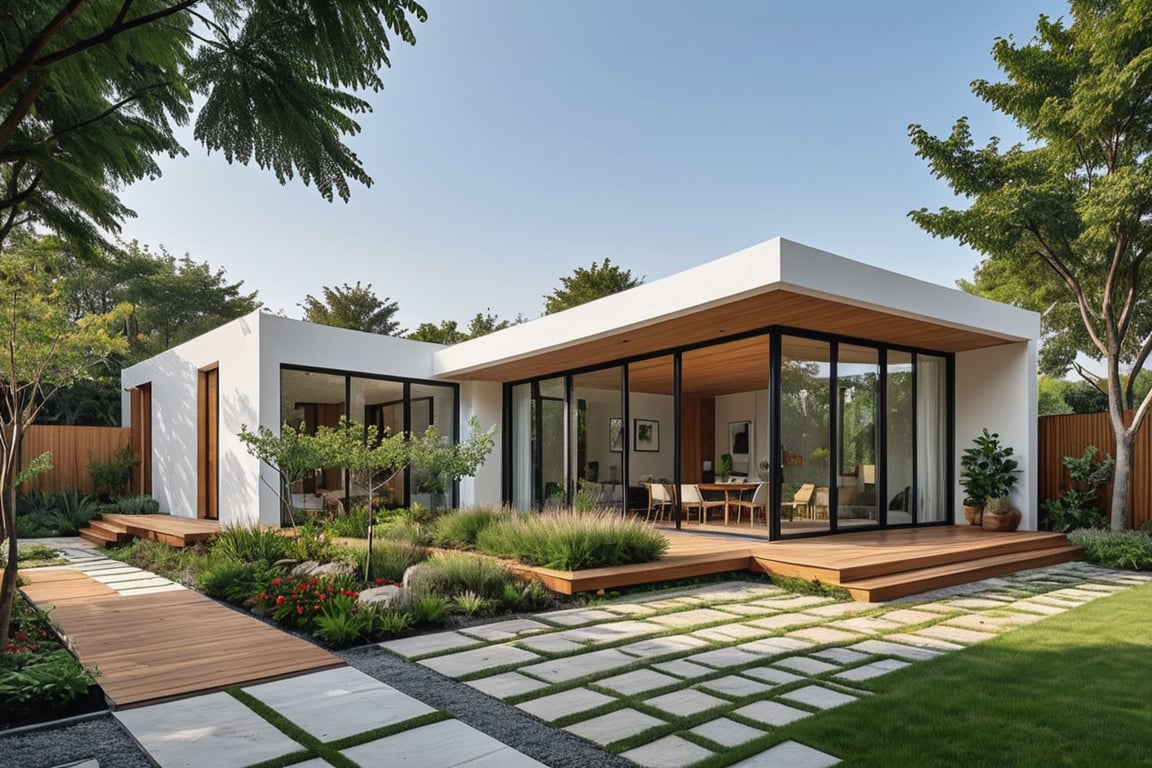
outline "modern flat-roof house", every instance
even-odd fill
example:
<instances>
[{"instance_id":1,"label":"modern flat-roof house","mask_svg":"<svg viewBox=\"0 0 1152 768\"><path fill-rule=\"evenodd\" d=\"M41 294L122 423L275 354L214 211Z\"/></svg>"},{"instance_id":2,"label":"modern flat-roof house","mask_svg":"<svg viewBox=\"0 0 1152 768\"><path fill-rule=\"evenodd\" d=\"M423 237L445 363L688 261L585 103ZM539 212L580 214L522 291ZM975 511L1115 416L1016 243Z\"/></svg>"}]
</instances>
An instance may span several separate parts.
<instances>
[{"instance_id":1,"label":"modern flat-roof house","mask_svg":"<svg viewBox=\"0 0 1152 768\"><path fill-rule=\"evenodd\" d=\"M880 528L963 524L957 466L960 453L985 426L1014 448L1022 469L1014 504L1022 511L1022 528L1036 528L1036 369L1040 316L777 238L664 279L460 344L443 346L315 325L256 311L124 371L125 423L138 431L147 481L162 510L178 516L217 518L223 523L280 523L276 473L250 456L236 436L242 426L332 425L342 416L396 431L422 432L429 424L458 439L473 415L483 427L498 423L497 447L477 475L452 488L452 504L509 504L523 510L569 503L577 491L594 492L602 504L648 509L648 487L712 483L734 477L762 483L749 530L769 538ZM320 506L335 498L349 504L360 492L334 468L293 488L297 506ZM430 502L417 471L400 474L385 492L390 504Z\"/></svg>"}]
</instances>

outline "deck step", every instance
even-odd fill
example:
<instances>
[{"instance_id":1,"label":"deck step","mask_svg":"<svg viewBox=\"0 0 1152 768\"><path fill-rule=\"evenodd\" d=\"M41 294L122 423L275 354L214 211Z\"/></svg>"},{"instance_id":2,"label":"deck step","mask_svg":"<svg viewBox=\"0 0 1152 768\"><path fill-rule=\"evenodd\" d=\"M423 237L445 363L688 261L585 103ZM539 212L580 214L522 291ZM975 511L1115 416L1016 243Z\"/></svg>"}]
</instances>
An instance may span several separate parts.
<instances>
[{"instance_id":1,"label":"deck step","mask_svg":"<svg viewBox=\"0 0 1152 768\"><path fill-rule=\"evenodd\" d=\"M916 569L869 578L844 582L840 585L851 593L855 600L881 602L944 587L953 586L1018 571L1082 559L1082 550L1078 546L1068 543L1022 552L994 555L961 562Z\"/></svg>"},{"instance_id":2,"label":"deck step","mask_svg":"<svg viewBox=\"0 0 1152 768\"><path fill-rule=\"evenodd\" d=\"M78 536L99 546L116 546L126 543L116 533L89 526L78 530Z\"/></svg>"}]
</instances>

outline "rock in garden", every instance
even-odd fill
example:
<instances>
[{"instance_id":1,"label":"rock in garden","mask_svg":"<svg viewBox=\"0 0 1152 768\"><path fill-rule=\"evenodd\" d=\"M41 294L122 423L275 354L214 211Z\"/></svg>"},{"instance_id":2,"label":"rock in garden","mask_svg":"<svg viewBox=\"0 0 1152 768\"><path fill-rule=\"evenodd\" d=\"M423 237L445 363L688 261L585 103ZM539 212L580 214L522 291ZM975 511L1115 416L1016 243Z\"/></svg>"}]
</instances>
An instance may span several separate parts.
<instances>
[{"instance_id":1,"label":"rock in garden","mask_svg":"<svg viewBox=\"0 0 1152 768\"><path fill-rule=\"evenodd\" d=\"M298 577L339 576L349 576L355 573L355 568L352 564L344 562L331 562L322 564L317 561L306 561L292 568L292 575Z\"/></svg>"},{"instance_id":2,"label":"rock in garden","mask_svg":"<svg viewBox=\"0 0 1152 768\"><path fill-rule=\"evenodd\" d=\"M405 591L400 587L396 585L383 585L385 586L374 587L366 589L360 592L359 597L359 603L379 607L388 607L402 600Z\"/></svg>"}]
</instances>

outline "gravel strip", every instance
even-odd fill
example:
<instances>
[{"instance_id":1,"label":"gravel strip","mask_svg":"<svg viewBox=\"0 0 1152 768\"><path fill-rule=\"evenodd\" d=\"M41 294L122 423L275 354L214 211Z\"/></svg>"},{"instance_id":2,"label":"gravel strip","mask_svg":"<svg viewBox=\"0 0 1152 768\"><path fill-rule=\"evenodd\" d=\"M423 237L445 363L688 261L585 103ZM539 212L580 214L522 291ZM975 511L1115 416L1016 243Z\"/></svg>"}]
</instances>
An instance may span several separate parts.
<instances>
[{"instance_id":1,"label":"gravel strip","mask_svg":"<svg viewBox=\"0 0 1152 768\"><path fill-rule=\"evenodd\" d=\"M0 733L0 765L24 768L50 768L83 760L96 759L103 768L153 768L153 764L130 736L109 713L96 718L61 727L51 727L6 736Z\"/></svg>"},{"instance_id":2,"label":"gravel strip","mask_svg":"<svg viewBox=\"0 0 1152 768\"><path fill-rule=\"evenodd\" d=\"M457 719L517 750L553 768L634 768L634 763L621 757L610 754L569 733L546 725L513 706L479 692L470 686L452 680L419 665L404 661L373 646L338 653L351 666L427 704L450 714Z\"/></svg>"}]
</instances>

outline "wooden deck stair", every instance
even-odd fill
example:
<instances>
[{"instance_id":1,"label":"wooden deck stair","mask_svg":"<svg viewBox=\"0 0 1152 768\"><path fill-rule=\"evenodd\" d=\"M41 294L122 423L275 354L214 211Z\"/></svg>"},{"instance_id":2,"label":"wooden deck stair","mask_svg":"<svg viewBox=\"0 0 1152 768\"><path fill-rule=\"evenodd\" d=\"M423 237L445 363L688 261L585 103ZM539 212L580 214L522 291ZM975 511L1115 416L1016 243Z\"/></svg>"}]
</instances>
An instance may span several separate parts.
<instances>
[{"instance_id":1,"label":"wooden deck stair","mask_svg":"<svg viewBox=\"0 0 1152 768\"><path fill-rule=\"evenodd\" d=\"M101 546L115 546L127 543L135 537L161 542L174 547L186 547L215 537L219 532L218 521L175 517L161 514L135 515L111 514L106 513L90 521L87 527L79 531L79 535L85 539Z\"/></svg>"},{"instance_id":2,"label":"wooden deck stair","mask_svg":"<svg viewBox=\"0 0 1152 768\"><path fill-rule=\"evenodd\" d=\"M858 601L883 601L944 587L957 585L1017 571L1081 559L1081 549L1070 543L1063 534L1036 532L993 533L967 527L943 528L851 534L801 542L776 542L753 550L754 569L842 586Z\"/></svg>"}]
</instances>

